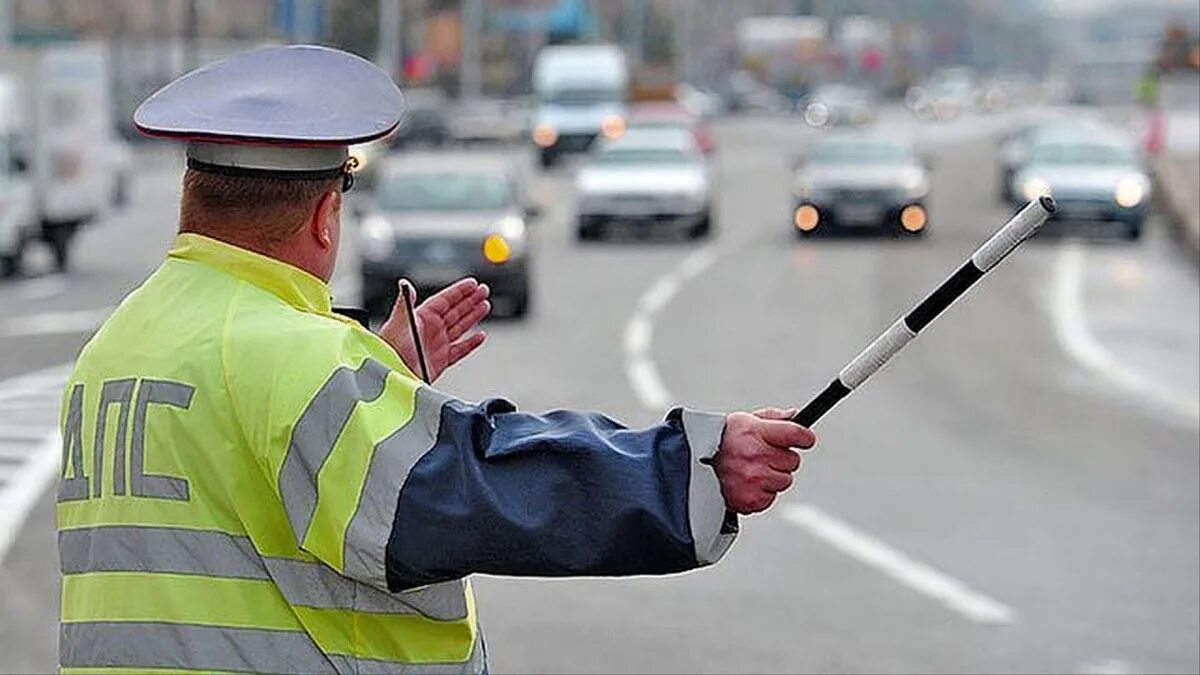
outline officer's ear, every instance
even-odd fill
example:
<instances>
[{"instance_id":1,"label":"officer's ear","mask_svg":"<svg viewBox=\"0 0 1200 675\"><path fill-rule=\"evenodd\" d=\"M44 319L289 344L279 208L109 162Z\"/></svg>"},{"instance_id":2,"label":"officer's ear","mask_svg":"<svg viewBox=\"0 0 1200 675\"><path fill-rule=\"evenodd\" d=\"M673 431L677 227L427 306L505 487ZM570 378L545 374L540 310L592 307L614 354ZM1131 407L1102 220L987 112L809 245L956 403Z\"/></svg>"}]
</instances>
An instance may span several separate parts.
<instances>
[{"instance_id":1,"label":"officer's ear","mask_svg":"<svg viewBox=\"0 0 1200 675\"><path fill-rule=\"evenodd\" d=\"M310 223L311 233L324 248L331 248L336 245L342 198L341 193L336 190L327 190L320 197Z\"/></svg>"}]
</instances>

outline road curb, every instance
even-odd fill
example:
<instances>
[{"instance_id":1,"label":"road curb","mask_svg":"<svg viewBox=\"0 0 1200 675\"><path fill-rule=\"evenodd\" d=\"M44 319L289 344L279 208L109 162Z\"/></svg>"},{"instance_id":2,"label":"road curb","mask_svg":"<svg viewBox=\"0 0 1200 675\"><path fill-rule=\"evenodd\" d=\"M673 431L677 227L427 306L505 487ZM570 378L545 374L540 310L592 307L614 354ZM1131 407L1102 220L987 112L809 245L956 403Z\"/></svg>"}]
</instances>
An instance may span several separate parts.
<instances>
[{"instance_id":1,"label":"road curb","mask_svg":"<svg viewBox=\"0 0 1200 675\"><path fill-rule=\"evenodd\" d=\"M1197 186L1189 186L1177 173L1172 165L1172 160L1169 156L1161 155L1153 160L1154 175L1168 215L1168 221L1175 231L1176 237L1192 256L1200 260L1200 214L1191 210L1188 205L1186 196L1190 190L1195 190Z\"/></svg>"}]
</instances>

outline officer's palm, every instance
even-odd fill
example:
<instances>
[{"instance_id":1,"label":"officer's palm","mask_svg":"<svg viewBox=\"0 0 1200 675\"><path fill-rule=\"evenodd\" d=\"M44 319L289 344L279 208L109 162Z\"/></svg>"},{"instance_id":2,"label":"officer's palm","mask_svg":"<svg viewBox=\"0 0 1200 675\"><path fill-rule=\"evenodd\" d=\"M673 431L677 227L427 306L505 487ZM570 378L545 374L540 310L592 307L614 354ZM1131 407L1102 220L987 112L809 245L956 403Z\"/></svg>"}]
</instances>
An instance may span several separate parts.
<instances>
[{"instance_id":1,"label":"officer's palm","mask_svg":"<svg viewBox=\"0 0 1200 675\"><path fill-rule=\"evenodd\" d=\"M447 369L477 349L486 340L486 332L471 332L491 310L488 287L469 278L461 280L442 290L418 305L416 309L416 321L423 349L430 382L434 381ZM398 298L389 317L380 330L380 334L397 352L412 372L420 376L421 372L416 346L412 337L402 293Z\"/></svg>"}]
</instances>

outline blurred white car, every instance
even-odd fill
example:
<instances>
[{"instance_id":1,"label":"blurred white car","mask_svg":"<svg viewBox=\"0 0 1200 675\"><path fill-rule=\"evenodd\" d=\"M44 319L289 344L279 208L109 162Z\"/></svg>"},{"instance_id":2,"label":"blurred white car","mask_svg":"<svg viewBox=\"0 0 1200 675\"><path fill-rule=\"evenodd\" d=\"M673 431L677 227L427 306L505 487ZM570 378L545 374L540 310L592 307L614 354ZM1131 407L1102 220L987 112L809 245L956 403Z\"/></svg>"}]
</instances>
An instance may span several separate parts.
<instances>
[{"instance_id":1,"label":"blurred white car","mask_svg":"<svg viewBox=\"0 0 1200 675\"><path fill-rule=\"evenodd\" d=\"M712 226L712 187L708 164L691 131L680 128L630 128L623 137L603 143L595 148L577 175L575 182L578 210L578 236L580 240L593 240L604 234L607 225L616 223L631 224L639 234L665 229L684 230L692 239L708 236Z\"/></svg>"}]
</instances>

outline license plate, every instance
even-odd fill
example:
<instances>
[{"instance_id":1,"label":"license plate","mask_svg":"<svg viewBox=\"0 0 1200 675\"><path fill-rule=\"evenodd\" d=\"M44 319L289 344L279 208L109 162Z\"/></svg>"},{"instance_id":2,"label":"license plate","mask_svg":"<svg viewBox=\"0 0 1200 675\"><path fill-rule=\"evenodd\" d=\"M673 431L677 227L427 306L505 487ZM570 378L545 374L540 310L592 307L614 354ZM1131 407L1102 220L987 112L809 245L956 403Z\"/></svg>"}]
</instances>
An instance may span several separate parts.
<instances>
[{"instance_id":1,"label":"license plate","mask_svg":"<svg viewBox=\"0 0 1200 675\"><path fill-rule=\"evenodd\" d=\"M1068 217L1079 218L1092 218L1101 216L1107 213L1108 209L1107 206L1100 204L1091 204L1084 203L1080 204L1069 205L1064 211Z\"/></svg>"},{"instance_id":2,"label":"license plate","mask_svg":"<svg viewBox=\"0 0 1200 675\"><path fill-rule=\"evenodd\" d=\"M837 212L838 221L846 225L855 226L871 226L878 225L882 217L882 209L873 205L863 205L848 205L839 208Z\"/></svg>"},{"instance_id":3,"label":"license plate","mask_svg":"<svg viewBox=\"0 0 1200 675\"><path fill-rule=\"evenodd\" d=\"M433 265L420 265L413 268L411 274L411 280L416 284L422 286L444 286L468 275L460 267Z\"/></svg>"}]
</instances>

